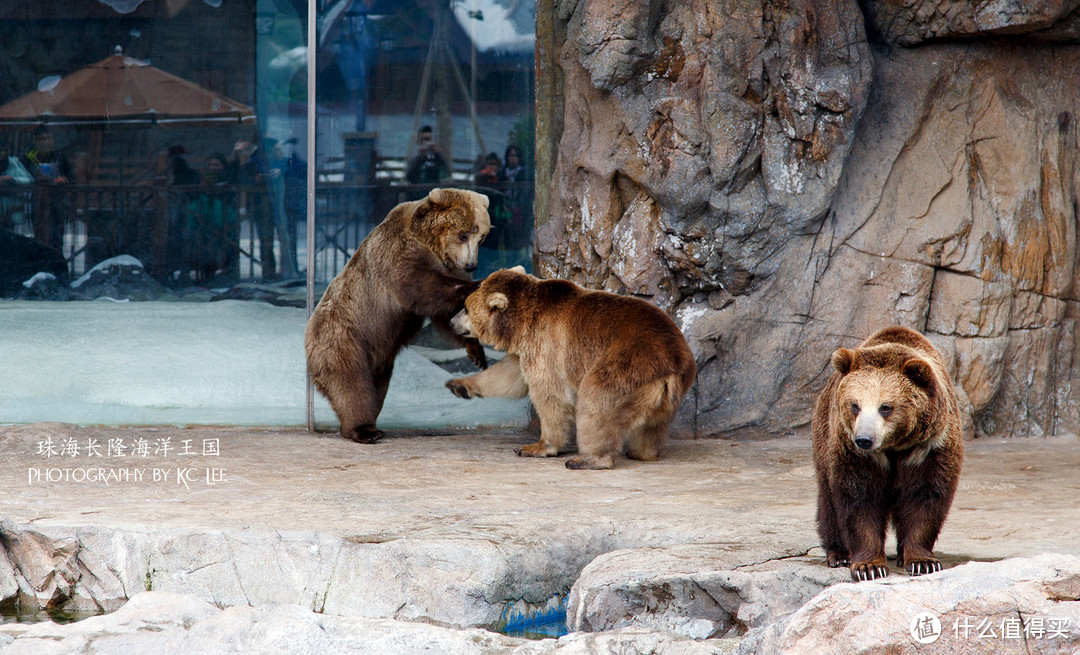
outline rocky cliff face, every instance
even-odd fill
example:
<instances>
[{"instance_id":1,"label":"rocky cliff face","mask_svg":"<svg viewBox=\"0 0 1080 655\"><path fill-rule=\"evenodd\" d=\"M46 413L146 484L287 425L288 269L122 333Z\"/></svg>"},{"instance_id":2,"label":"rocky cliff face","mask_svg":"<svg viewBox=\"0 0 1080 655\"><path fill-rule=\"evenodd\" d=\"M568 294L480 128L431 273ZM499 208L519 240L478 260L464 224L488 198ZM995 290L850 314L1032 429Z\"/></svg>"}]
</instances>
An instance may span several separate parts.
<instances>
[{"instance_id":1,"label":"rocky cliff face","mask_svg":"<svg viewBox=\"0 0 1080 655\"><path fill-rule=\"evenodd\" d=\"M676 316L698 358L697 386L682 415L682 431L707 436L751 428L779 434L808 425L813 401L827 378L829 355L837 346L853 346L878 328L895 322L927 333L949 362L972 428L993 435L1037 435L1077 431L1080 420L1080 390L1073 356L1077 343L1077 127L1073 112L1080 90L1080 48L1075 45L1077 3L1017 2L983 4L829 0L619 3L569 0L554 3L558 73L564 91L548 220L538 228L536 243L541 275L568 277L588 286L647 297Z\"/></svg>"}]
</instances>

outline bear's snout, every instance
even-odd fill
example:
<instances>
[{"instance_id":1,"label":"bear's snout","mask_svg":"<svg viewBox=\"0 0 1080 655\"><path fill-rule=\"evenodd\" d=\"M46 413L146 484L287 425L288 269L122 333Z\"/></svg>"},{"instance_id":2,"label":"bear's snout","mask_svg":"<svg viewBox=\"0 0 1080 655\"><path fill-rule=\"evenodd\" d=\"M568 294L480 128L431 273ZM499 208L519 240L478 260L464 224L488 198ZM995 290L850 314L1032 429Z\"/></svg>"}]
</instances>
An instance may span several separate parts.
<instances>
[{"instance_id":1,"label":"bear's snout","mask_svg":"<svg viewBox=\"0 0 1080 655\"><path fill-rule=\"evenodd\" d=\"M477 264L473 262L469 262L464 266L464 270L467 272L472 272L476 270L477 268Z\"/></svg>"},{"instance_id":2,"label":"bear's snout","mask_svg":"<svg viewBox=\"0 0 1080 655\"><path fill-rule=\"evenodd\" d=\"M874 442L873 438L865 435L860 435L855 438L854 442L857 447L863 450L869 450L873 448Z\"/></svg>"},{"instance_id":3,"label":"bear's snout","mask_svg":"<svg viewBox=\"0 0 1080 655\"><path fill-rule=\"evenodd\" d=\"M462 310L451 319L451 326L456 333L463 336L472 336L472 329L471 322L468 315L467 310Z\"/></svg>"}]
</instances>

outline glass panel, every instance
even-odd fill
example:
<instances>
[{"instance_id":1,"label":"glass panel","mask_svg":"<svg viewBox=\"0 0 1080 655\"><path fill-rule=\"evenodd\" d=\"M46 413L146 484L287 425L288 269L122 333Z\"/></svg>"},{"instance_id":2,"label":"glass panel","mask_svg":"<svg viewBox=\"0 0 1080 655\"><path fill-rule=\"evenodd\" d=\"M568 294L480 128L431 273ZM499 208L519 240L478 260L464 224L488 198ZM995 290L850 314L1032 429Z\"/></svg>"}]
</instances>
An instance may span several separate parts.
<instances>
[{"instance_id":1,"label":"glass panel","mask_svg":"<svg viewBox=\"0 0 1080 655\"><path fill-rule=\"evenodd\" d=\"M59 420L83 423L303 423L306 241L307 4L302 0L102 0L82 3L0 3L0 163L0 293L0 422ZM534 3L528 0L312 0L318 3L316 203L315 278L320 292L394 203L424 195L436 182L405 179L409 161L420 152L416 135L427 124L448 166L437 183L481 190L490 197L494 229L483 250L480 275L501 266L530 263ZM503 159L516 146L523 171L509 177L482 173L479 163L489 151ZM450 355L423 351L446 367ZM429 347L447 345L431 336Z\"/></svg>"},{"instance_id":2,"label":"glass panel","mask_svg":"<svg viewBox=\"0 0 1080 655\"><path fill-rule=\"evenodd\" d=\"M476 278L502 267L522 265L531 270L533 195L532 160L533 148L535 0L372 0L368 2L322 2L317 87L318 112L315 267L317 297L345 265L366 235L399 203L421 198L437 187L458 187L487 194L493 229L481 248ZM428 325L397 361L391 391L378 423L382 427L496 424L523 419L525 403L461 403L447 394L441 382L452 375L476 371L459 345ZM333 412L323 403L316 413L320 427L336 423ZM423 373L433 363L443 370ZM395 400L395 384L402 394Z\"/></svg>"},{"instance_id":3,"label":"glass panel","mask_svg":"<svg viewBox=\"0 0 1080 655\"><path fill-rule=\"evenodd\" d=\"M305 319L303 270L297 265L295 227L306 218L285 202L297 191L294 165L283 157L293 133L278 115L305 116L304 86L293 84L297 47L302 60L304 3L287 0L177 1L105 0L89 2L11 2L0 5L0 139L6 173L0 187L0 354L6 366L0 385L0 422L60 420L84 423L303 423L304 361L298 345Z\"/></svg>"}]
</instances>

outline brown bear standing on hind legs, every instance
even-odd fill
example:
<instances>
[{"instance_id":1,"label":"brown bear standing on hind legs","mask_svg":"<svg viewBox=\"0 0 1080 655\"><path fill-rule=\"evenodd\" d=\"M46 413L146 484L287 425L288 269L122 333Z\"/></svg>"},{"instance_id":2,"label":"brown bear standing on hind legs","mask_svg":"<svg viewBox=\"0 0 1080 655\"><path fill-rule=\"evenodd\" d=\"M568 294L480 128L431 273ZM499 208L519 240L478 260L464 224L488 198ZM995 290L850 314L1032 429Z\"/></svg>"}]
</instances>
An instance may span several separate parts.
<instances>
[{"instance_id":1,"label":"brown bear standing on hind legs","mask_svg":"<svg viewBox=\"0 0 1080 655\"><path fill-rule=\"evenodd\" d=\"M958 483L964 452L961 420L954 389L940 355L928 340L915 331L900 326L882 329L854 349L838 348L830 359L835 370L818 400L812 422L814 460L818 482L818 528L830 567L849 565L855 581L878 579L888 574L884 545L887 525L891 520L897 535L897 563L914 576L941 570L940 562L933 556L933 547L950 508Z\"/></svg>"},{"instance_id":2,"label":"brown bear standing on hind legs","mask_svg":"<svg viewBox=\"0 0 1080 655\"><path fill-rule=\"evenodd\" d=\"M485 371L469 377L451 380L446 384L458 397L529 396L541 421L540 441L517 449L518 455L537 457L555 456L566 442L576 420L579 455L565 462L572 469L611 469L614 459L626 443L628 457L640 460L657 460L667 436L668 429L684 394L693 383L696 369L693 354L675 323L663 311L644 300L606 292L586 290L566 280L542 280L525 273L522 267L493 272L466 300L466 309L453 320L455 328L507 353L507 357Z\"/></svg>"},{"instance_id":3,"label":"brown bear standing on hind legs","mask_svg":"<svg viewBox=\"0 0 1080 655\"><path fill-rule=\"evenodd\" d=\"M342 436L361 443L373 443L384 435L375 425L387 393L396 354L417 334L426 318L456 338L448 323L463 306L464 298L480 284L471 281L469 273L477 267L478 247L490 230L487 197L474 192L454 189L433 189L425 199L400 204L367 236L341 272L330 283L306 326L305 343L308 370L317 389L326 397L340 420ZM474 339L462 339L471 360L483 369L487 365L482 346Z\"/></svg>"}]
</instances>

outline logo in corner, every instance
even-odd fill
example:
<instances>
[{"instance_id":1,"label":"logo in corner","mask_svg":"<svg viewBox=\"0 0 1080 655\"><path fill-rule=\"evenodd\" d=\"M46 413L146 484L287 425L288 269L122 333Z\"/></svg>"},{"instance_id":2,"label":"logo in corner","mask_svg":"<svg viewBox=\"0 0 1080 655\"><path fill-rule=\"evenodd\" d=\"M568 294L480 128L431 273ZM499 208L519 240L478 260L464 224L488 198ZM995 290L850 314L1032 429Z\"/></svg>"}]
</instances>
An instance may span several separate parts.
<instances>
[{"instance_id":1,"label":"logo in corner","mask_svg":"<svg viewBox=\"0 0 1080 655\"><path fill-rule=\"evenodd\" d=\"M910 624L910 632L915 641L921 644L930 644L935 642L941 637L941 624L938 616L930 612L922 612L914 616Z\"/></svg>"}]
</instances>

